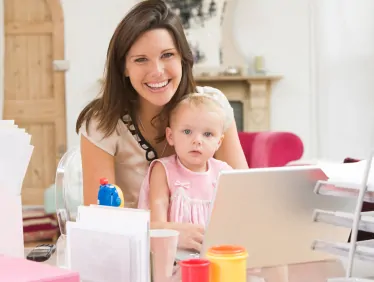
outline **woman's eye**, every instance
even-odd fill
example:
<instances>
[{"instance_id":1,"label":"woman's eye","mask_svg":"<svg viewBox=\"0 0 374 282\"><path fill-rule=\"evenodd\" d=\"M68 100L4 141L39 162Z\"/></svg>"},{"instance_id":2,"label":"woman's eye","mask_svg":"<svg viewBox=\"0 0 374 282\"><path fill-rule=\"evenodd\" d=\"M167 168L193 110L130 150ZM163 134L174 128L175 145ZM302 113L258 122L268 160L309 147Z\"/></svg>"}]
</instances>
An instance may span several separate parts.
<instances>
[{"instance_id":1,"label":"woman's eye","mask_svg":"<svg viewBox=\"0 0 374 282\"><path fill-rule=\"evenodd\" d=\"M139 63L147 61L146 60L146 58L138 58L134 61L136 62L140 62Z\"/></svg>"},{"instance_id":2,"label":"woman's eye","mask_svg":"<svg viewBox=\"0 0 374 282\"><path fill-rule=\"evenodd\" d=\"M169 58L173 56L175 54L171 53L166 53L161 56L164 58Z\"/></svg>"},{"instance_id":3,"label":"woman's eye","mask_svg":"<svg viewBox=\"0 0 374 282\"><path fill-rule=\"evenodd\" d=\"M182 131L187 135L189 135L191 132L191 130L187 129Z\"/></svg>"},{"instance_id":4,"label":"woman's eye","mask_svg":"<svg viewBox=\"0 0 374 282\"><path fill-rule=\"evenodd\" d=\"M212 136L212 133L210 132L205 132L204 135L205 137L209 137Z\"/></svg>"}]
</instances>

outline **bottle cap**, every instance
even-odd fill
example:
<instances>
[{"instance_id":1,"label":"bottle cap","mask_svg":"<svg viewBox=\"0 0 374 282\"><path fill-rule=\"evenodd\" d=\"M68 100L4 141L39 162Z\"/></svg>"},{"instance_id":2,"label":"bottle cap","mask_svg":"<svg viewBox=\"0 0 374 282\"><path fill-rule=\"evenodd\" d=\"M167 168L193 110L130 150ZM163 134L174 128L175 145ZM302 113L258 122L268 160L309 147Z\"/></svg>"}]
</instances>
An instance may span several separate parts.
<instances>
[{"instance_id":1,"label":"bottle cap","mask_svg":"<svg viewBox=\"0 0 374 282\"><path fill-rule=\"evenodd\" d=\"M244 253L246 251L244 247L240 246L232 245L222 245L218 246L214 246L209 249L209 251L211 254L224 255L236 255Z\"/></svg>"},{"instance_id":2,"label":"bottle cap","mask_svg":"<svg viewBox=\"0 0 374 282\"><path fill-rule=\"evenodd\" d=\"M108 179L106 178L101 178L100 181L100 185L104 185L108 184Z\"/></svg>"}]
</instances>

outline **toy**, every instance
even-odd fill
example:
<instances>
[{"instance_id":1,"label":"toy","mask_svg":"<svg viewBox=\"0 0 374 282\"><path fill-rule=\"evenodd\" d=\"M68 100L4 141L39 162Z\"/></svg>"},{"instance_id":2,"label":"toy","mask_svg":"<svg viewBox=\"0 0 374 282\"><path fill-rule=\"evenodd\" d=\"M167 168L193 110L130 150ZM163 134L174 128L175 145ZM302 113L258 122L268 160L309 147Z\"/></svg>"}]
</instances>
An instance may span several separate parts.
<instances>
[{"instance_id":1,"label":"toy","mask_svg":"<svg viewBox=\"0 0 374 282\"><path fill-rule=\"evenodd\" d=\"M117 185L112 184L108 184L108 179L104 178L100 178L100 187L98 193L98 205L110 206L117 207L124 207L124 199L122 191Z\"/></svg>"}]
</instances>

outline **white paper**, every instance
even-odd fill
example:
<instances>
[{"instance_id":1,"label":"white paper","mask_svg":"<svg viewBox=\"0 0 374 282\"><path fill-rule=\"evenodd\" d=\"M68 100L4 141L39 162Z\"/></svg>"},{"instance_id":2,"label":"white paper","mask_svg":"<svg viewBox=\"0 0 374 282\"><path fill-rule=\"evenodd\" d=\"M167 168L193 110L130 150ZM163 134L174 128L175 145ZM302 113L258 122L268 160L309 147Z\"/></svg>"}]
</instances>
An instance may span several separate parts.
<instances>
[{"instance_id":1,"label":"white paper","mask_svg":"<svg viewBox=\"0 0 374 282\"><path fill-rule=\"evenodd\" d=\"M150 215L148 211L136 209L132 209L113 207L91 205L91 206L78 206L76 226L82 229L89 230L93 232L101 232L101 234L109 234L107 238L115 234L130 241L130 257L126 262L131 268L130 272L131 278L129 281L136 282L149 282L150 278L149 255L150 257L149 228ZM82 260L89 261L89 254L80 253ZM97 256L103 255L106 256L105 249L101 248L101 251L96 253ZM76 270L73 265L72 263L72 270ZM67 237L69 241L69 234L67 231ZM74 248L74 246L68 246L68 248ZM102 272L108 271L103 269Z\"/></svg>"},{"instance_id":2,"label":"white paper","mask_svg":"<svg viewBox=\"0 0 374 282\"><path fill-rule=\"evenodd\" d=\"M337 183L348 183L356 185L361 185L363 180L367 163L367 160L362 160L362 161L351 163L337 163L322 161L311 164L320 168L321 168L328 178L328 182ZM369 175L368 182L368 191L374 191L374 160L372 160L372 164Z\"/></svg>"},{"instance_id":3,"label":"white paper","mask_svg":"<svg viewBox=\"0 0 374 282\"><path fill-rule=\"evenodd\" d=\"M0 224L1 228L0 235L0 255L22 258L24 257L24 243L23 230L22 207L21 196L12 195L3 193L1 196L2 200L0 216Z\"/></svg>"},{"instance_id":4,"label":"white paper","mask_svg":"<svg viewBox=\"0 0 374 282\"><path fill-rule=\"evenodd\" d=\"M31 157L34 147L30 144L31 136L22 129L20 129L10 121L1 121L0 125L0 192L4 189L15 195L20 195L22 185Z\"/></svg>"},{"instance_id":5,"label":"white paper","mask_svg":"<svg viewBox=\"0 0 374 282\"><path fill-rule=\"evenodd\" d=\"M82 281L99 282L105 281L109 282L132 281L131 276L131 266L130 262L131 256L131 246L133 242L130 237L113 232L109 232L99 231L98 228L94 229L83 227L77 222L67 222L67 235L68 267L73 270L79 272Z\"/></svg>"},{"instance_id":6,"label":"white paper","mask_svg":"<svg viewBox=\"0 0 374 282\"><path fill-rule=\"evenodd\" d=\"M0 233L0 255L7 255L17 257L24 257L23 230L22 205L21 197L22 191L21 191L23 182L32 154L34 147L30 144L31 136L23 129L18 127L13 120L0 120L0 198L2 202L0 217L0 226L2 226Z\"/></svg>"}]
</instances>

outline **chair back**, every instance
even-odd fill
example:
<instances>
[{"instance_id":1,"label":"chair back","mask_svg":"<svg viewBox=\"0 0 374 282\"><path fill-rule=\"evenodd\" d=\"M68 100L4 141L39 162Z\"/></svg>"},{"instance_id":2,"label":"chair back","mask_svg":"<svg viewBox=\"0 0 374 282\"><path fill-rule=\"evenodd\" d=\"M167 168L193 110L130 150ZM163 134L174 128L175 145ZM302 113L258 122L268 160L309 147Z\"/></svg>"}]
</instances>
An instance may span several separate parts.
<instances>
[{"instance_id":1,"label":"chair back","mask_svg":"<svg viewBox=\"0 0 374 282\"><path fill-rule=\"evenodd\" d=\"M239 132L239 139L241 144L249 167L251 168L276 167L287 165L289 162L297 160L302 157L304 150L303 142L296 134L289 132L264 131L266 132Z\"/></svg>"}]
</instances>

